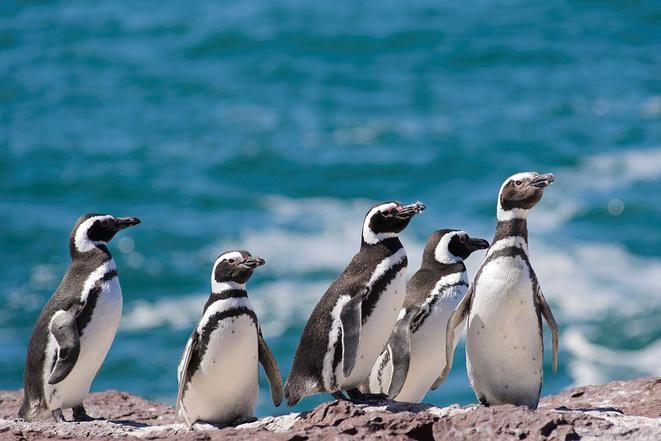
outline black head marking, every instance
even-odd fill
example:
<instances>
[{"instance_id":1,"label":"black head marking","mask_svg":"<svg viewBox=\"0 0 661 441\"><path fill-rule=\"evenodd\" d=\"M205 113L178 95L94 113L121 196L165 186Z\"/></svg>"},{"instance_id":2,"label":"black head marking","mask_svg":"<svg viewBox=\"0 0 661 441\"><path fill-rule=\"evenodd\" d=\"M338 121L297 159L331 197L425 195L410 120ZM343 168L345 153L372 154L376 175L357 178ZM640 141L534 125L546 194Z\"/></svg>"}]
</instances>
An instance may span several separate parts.
<instances>
[{"instance_id":1,"label":"black head marking","mask_svg":"<svg viewBox=\"0 0 661 441\"><path fill-rule=\"evenodd\" d=\"M259 257L253 257L247 250L232 250L222 253L216 260L213 270L213 282L218 283L234 282L240 284L246 283L252 275L255 268L264 264L265 260Z\"/></svg>"},{"instance_id":2,"label":"black head marking","mask_svg":"<svg viewBox=\"0 0 661 441\"><path fill-rule=\"evenodd\" d=\"M364 243L373 244L378 242L384 238L392 237L404 230L414 216L424 210L425 206L420 202L408 205L403 205L397 201L388 201L376 205L371 208L366 215L364 221L362 239Z\"/></svg>"},{"instance_id":3,"label":"black head marking","mask_svg":"<svg viewBox=\"0 0 661 441\"><path fill-rule=\"evenodd\" d=\"M465 231L450 229L443 229L432 233L426 245L423 257L423 261L431 262L433 261L442 264L451 264L460 262L469 257L476 250L488 248L489 244L487 240L470 237Z\"/></svg>"},{"instance_id":4,"label":"black head marking","mask_svg":"<svg viewBox=\"0 0 661 441\"><path fill-rule=\"evenodd\" d=\"M543 196L544 188L554 181L554 176L551 174L545 174L541 175L535 172L525 172L516 174L507 179L502 186L499 196L499 206L505 211L509 211L513 209L520 209L527 210L535 206Z\"/></svg>"},{"instance_id":5,"label":"black head marking","mask_svg":"<svg viewBox=\"0 0 661 441\"><path fill-rule=\"evenodd\" d=\"M105 248L105 245L114 237L116 233L125 228L140 224L140 219L133 217L117 217L107 214L88 213L82 216L78 219L70 235L70 252L72 256L92 251L98 248Z\"/></svg>"}]
</instances>

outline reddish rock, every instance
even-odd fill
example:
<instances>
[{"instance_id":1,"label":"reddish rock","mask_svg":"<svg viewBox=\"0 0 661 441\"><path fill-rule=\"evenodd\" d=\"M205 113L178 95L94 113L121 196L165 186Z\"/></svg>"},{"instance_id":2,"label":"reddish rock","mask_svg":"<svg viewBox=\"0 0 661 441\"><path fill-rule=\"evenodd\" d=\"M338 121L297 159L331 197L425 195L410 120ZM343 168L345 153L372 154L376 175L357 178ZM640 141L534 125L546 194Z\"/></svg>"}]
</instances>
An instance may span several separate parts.
<instances>
[{"instance_id":1,"label":"reddish rock","mask_svg":"<svg viewBox=\"0 0 661 441\"><path fill-rule=\"evenodd\" d=\"M264 418L256 422L237 427L213 428L201 431L189 431L182 425L174 422L173 409L168 406L116 391L91 394L85 404L89 414L103 419L85 423L23 422L15 419L21 396L21 391L0 392L0 440L40 440L44 439L95 440L179 439L184 441L203 440L286 440L290 441L352 439L425 440L590 440L605 439L644 440L661 439L661 377L651 377L628 381L616 381L606 385L578 387L543 399L535 412L523 407L505 406L484 407L479 405L466 407L452 406L440 408L424 404L399 403L387 401L365 405L358 405L343 401L329 401L308 412Z\"/></svg>"}]
</instances>

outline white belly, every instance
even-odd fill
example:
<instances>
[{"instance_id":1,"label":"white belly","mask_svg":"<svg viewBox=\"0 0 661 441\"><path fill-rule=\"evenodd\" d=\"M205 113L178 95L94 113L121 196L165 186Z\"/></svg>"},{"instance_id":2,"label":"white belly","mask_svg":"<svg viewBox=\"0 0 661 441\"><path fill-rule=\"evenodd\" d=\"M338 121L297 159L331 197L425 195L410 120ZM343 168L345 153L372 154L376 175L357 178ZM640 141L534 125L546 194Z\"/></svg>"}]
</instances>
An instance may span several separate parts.
<instances>
[{"instance_id":1,"label":"white belly","mask_svg":"<svg viewBox=\"0 0 661 441\"><path fill-rule=\"evenodd\" d=\"M355 366L350 376L344 379L341 362L336 369L336 376L339 380L340 389L345 390L356 387L367 378L375 362L386 345L404 301L406 293L406 268L403 268L385 289L366 323L362 326Z\"/></svg>"},{"instance_id":2,"label":"white belly","mask_svg":"<svg viewBox=\"0 0 661 441\"><path fill-rule=\"evenodd\" d=\"M399 394L394 398L398 401L415 402L421 402L432 385L439 376L445 367L446 362L445 345L447 323L453 311L467 290L465 286L457 286L450 295L439 300L434 306L430 315L411 337L410 363L407 377ZM459 331L455 337L453 349L455 347L461 334Z\"/></svg>"},{"instance_id":3,"label":"white belly","mask_svg":"<svg viewBox=\"0 0 661 441\"><path fill-rule=\"evenodd\" d=\"M50 409L70 408L81 404L89 392L91 384L103 362L115 336L120 321L122 309L122 294L118 276L103 284L90 321L83 330L80 340L80 353L74 368L64 380L54 385L47 384L48 374L44 382L45 396ZM54 357L56 345L54 340L51 336L48 345L50 351L48 351L50 360Z\"/></svg>"},{"instance_id":4,"label":"white belly","mask_svg":"<svg viewBox=\"0 0 661 441\"><path fill-rule=\"evenodd\" d=\"M198 421L223 424L228 424L238 419L253 416L258 394L258 354L257 331L251 318L242 315L237 317L222 320L212 333L200 367L193 376L183 396L183 410L191 423Z\"/></svg>"},{"instance_id":5,"label":"white belly","mask_svg":"<svg viewBox=\"0 0 661 441\"><path fill-rule=\"evenodd\" d=\"M533 301L532 285L528 265L519 257L500 257L484 267L474 294L467 332L466 349L468 374L473 388L479 398L486 399L489 404L499 404L506 403L536 407L538 401L542 378L542 344L537 313Z\"/></svg>"}]
</instances>

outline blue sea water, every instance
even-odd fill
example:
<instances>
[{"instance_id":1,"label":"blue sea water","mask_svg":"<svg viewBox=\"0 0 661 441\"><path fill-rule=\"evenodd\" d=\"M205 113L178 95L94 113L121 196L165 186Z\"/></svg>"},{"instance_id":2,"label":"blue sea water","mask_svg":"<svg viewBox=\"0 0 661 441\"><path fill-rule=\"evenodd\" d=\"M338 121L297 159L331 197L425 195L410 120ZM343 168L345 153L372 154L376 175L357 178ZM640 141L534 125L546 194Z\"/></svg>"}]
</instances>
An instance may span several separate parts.
<instances>
[{"instance_id":1,"label":"blue sea water","mask_svg":"<svg viewBox=\"0 0 661 441\"><path fill-rule=\"evenodd\" d=\"M21 388L25 351L33 323L69 264L67 237L76 218L87 211L139 216L144 224L120 234L111 244L121 275L125 305L120 329L92 390L120 389L172 404L176 395L176 364L208 294L211 264L220 251L241 247L268 260L249 283L249 294L285 376L288 372L301 331L312 307L359 247L361 220L372 203L383 200L424 201L429 209L413 221L402 237L410 259L410 275L419 263L425 239L434 229L454 227L491 240L495 224L495 199L502 179L519 170L554 171L556 181L530 216L530 250L535 269L561 328L559 371L552 376L547 349L543 395L571 386L661 373L661 6L660 2L558 1L395 2L303 1L144 2L3 1L0 9L0 390ZM441 405L476 401L467 381L461 344L450 378L426 400ZM286 413L270 404L267 386L263 380L257 415ZM307 409L329 396L305 399L296 409ZM468 264L473 274L482 256L475 255Z\"/></svg>"}]
</instances>

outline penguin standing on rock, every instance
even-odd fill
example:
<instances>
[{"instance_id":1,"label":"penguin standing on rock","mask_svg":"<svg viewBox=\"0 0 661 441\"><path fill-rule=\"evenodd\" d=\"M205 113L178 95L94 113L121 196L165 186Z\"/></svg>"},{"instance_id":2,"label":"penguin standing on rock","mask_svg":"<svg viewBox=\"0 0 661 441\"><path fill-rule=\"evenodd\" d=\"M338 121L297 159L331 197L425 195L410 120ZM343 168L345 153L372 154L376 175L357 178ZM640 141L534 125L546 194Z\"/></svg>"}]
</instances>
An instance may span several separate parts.
<instances>
[{"instance_id":1,"label":"penguin standing on rock","mask_svg":"<svg viewBox=\"0 0 661 441\"><path fill-rule=\"evenodd\" d=\"M468 289L469 283L464 260L475 251L488 248L489 244L485 239L472 238L464 231L444 229L435 232L430 236L424 251L421 267L408 282L405 302L387 346L375 364L366 385L362 389L374 393L386 393L393 400L411 402L421 402L429 389L436 389L440 384L439 378L444 369L446 361L445 346L447 323L456 306L463 298ZM456 346L458 338L454 338L452 349Z\"/></svg>"},{"instance_id":2,"label":"penguin standing on rock","mask_svg":"<svg viewBox=\"0 0 661 441\"><path fill-rule=\"evenodd\" d=\"M258 319L249 301L245 285L252 275L255 268L266 263L261 257L253 257L248 251L228 251L219 256L214 263L211 278L212 292L204 308L203 315L187 343L178 370L179 387L175 413L190 429L196 422L216 424L238 424L252 420L259 389L258 362L264 367L271 389L272 401L278 407L282 399L282 380L277 363L262 335Z\"/></svg>"},{"instance_id":3,"label":"penguin standing on rock","mask_svg":"<svg viewBox=\"0 0 661 441\"><path fill-rule=\"evenodd\" d=\"M133 217L118 218L110 215L88 214L79 218L70 236L69 245L72 262L59 286L42 310L35 325L29 344L24 379L24 399L18 415L28 421L43 418L51 414L57 422L65 420L61 409L72 408L74 420L78 421L91 419L86 413L83 404L93 380L107 354L119 324L122 308L122 295L116 266L107 245L118 231L139 224L140 220Z\"/></svg>"},{"instance_id":4,"label":"penguin standing on rock","mask_svg":"<svg viewBox=\"0 0 661 441\"><path fill-rule=\"evenodd\" d=\"M553 175L528 172L512 175L502 185L498 196L496 234L468 292L453 314L448 324L446 339L446 369L443 378L451 367L455 330L467 317L466 355L469 379L479 401L486 405L506 404L525 405L532 409L537 408L541 391L543 376L543 345L542 316L547 321L552 333L553 355L553 372L557 370L558 328L550 308L544 297L528 255L528 242L527 219L528 211L540 201L545 188L555 180Z\"/></svg>"},{"instance_id":5,"label":"penguin standing on rock","mask_svg":"<svg viewBox=\"0 0 661 441\"><path fill-rule=\"evenodd\" d=\"M409 223L414 216L424 210L424 205L419 202L409 205L403 205L398 202L385 202L372 207L363 221L361 248L347 267L330 286L314 309L304 329L285 388L285 395L290 406L294 405L302 398L320 392L330 392L337 399L346 399L342 392L347 390L354 399L362 395L357 388L368 376L373 365L387 342L405 298L407 257L398 235Z\"/></svg>"}]
</instances>

